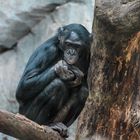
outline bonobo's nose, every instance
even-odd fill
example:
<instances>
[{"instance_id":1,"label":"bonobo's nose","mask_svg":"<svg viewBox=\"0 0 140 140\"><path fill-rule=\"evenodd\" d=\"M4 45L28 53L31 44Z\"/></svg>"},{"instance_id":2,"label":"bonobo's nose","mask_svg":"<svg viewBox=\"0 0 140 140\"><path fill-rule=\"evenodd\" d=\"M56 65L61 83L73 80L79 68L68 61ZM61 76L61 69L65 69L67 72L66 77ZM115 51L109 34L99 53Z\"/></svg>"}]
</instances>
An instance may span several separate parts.
<instances>
[{"instance_id":1,"label":"bonobo's nose","mask_svg":"<svg viewBox=\"0 0 140 140\"><path fill-rule=\"evenodd\" d=\"M72 56L77 54L75 49L71 48L72 49L68 49L67 52L69 55L73 55Z\"/></svg>"}]
</instances>

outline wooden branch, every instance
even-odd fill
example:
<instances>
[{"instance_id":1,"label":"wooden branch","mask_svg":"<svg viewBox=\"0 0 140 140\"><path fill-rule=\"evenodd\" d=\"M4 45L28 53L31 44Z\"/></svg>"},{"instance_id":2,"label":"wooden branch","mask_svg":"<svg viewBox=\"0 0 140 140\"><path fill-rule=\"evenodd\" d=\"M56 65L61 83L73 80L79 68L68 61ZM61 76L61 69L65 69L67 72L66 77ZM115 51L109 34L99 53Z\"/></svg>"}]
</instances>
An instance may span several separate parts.
<instances>
[{"instance_id":1,"label":"wooden branch","mask_svg":"<svg viewBox=\"0 0 140 140\"><path fill-rule=\"evenodd\" d=\"M1 132L8 135L12 136L21 140L64 140L58 133L54 131L50 128L46 126L41 126L34 122L19 114L14 114L6 111L0 110L0 132Z\"/></svg>"},{"instance_id":2,"label":"wooden branch","mask_svg":"<svg viewBox=\"0 0 140 140\"><path fill-rule=\"evenodd\" d=\"M98 19L105 23L105 26L109 25L111 27L109 28L114 28L113 32L121 34L123 33L130 34L137 32L140 30L140 23L139 25L140 17L140 0L110 0L112 1L106 0L99 0L97 1L96 2L96 15Z\"/></svg>"}]
</instances>

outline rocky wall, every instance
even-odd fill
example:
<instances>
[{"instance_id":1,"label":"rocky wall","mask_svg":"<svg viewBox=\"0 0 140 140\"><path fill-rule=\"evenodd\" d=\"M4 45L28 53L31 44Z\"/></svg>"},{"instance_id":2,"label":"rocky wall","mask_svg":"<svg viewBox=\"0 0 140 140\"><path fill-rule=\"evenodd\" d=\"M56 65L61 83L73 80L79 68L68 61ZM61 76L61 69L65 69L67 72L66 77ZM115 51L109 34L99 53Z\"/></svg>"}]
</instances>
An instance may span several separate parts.
<instances>
[{"instance_id":1,"label":"rocky wall","mask_svg":"<svg viewBox=\"0 0 140 140\"><path fill-rule=\"evenodd\" d=\"M23 0L25 1L18 0L12 0L8 1L0 0L0 32L1 30L0 38L0 91L1 95L0 102L0 109L5 109L12 112L16 113L18 109L18 105L15 98L15 93L17 85L22 74L29 57L36 48L50 37L55 33L58 27L68 24L73 23L78 23L83 24L90 32L92 26L93 16L93 12L94 0L46 0ZM3 138L3 134L0 135L0 140Z\"/></svg>"}]
</instances>

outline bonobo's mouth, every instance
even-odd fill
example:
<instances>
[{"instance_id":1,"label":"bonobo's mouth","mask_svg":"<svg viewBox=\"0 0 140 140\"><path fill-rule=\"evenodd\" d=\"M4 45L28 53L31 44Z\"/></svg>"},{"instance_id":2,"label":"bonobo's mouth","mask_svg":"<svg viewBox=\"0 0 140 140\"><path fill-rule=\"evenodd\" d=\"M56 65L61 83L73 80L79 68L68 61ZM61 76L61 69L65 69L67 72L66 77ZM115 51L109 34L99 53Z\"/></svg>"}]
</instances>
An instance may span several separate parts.
<instances>
[{"instance_id":1,"label":"bonobo's mouth","mask_svg":"<svg viewBox=\"0 0 140 140\"><path fill-rule=\"evenodd\" d=\"M76 59L70 59L65 61L68 62L66 63L73 65L71 64L75 64L76 63L78 59L74 60Z\"/></svg>"},{"instance_id":2,"label":"bonobo's mouth","mask_svg":"<svg viewBox=\"0 0 140 140\"><path fill-rule=\"evenodd\" d=\"M65 57L64 55L64 60L69 64L71 65L76 63L78 60L78 56L73 56Z\"/></svg>"}]
</instances>

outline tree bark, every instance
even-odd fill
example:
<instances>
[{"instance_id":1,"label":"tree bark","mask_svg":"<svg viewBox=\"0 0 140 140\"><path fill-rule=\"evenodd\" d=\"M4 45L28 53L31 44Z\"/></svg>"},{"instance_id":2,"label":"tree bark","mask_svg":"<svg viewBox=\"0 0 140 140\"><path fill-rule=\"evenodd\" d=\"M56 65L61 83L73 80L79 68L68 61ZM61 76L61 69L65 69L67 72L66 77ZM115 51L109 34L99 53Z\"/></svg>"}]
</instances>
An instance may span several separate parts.
<instances>
[{"instance_id":1,"label":"tree bark","mask_svg":"<svg viewBox=\"0 0 140 140\"><path fill-rule=\"evenodd\" d=\"M34 122L19 114L14 114L6 111L0 110L0 132L1 132L8 135L12 136L21 140L64 140L58 133L54 131L50 128L46 126L41 126Z\"/></svg>"},{"instance_id":2,"label":"tree bark","mask_svg":"<svg viewBox=\"0 0 140 140\"><path fill-rule=\"evenodd\" d=\"M140 140L140 31L140 23L140 0L96 0L95 11L95 16L93 26L93 34L94 32L93 42L91 48L91 59L89 71L89 76L88 81L89 83L90 95L86 103L86 105L80 117L78 122L77 135L76 140L90 140L98 138L102 139L111 140Z\"/></svg>"}]
</instances>

